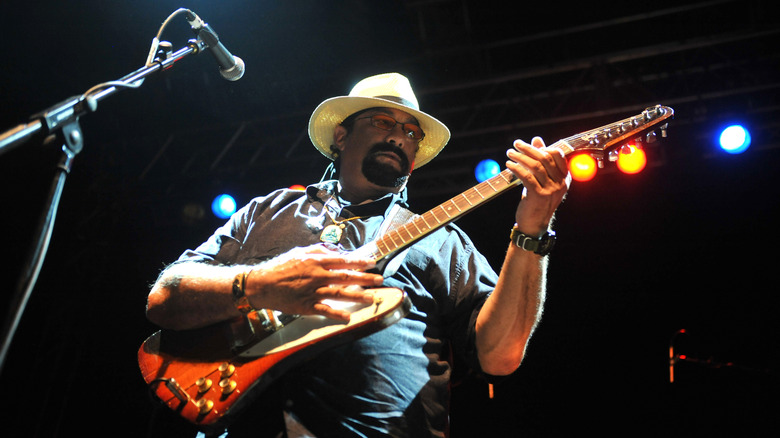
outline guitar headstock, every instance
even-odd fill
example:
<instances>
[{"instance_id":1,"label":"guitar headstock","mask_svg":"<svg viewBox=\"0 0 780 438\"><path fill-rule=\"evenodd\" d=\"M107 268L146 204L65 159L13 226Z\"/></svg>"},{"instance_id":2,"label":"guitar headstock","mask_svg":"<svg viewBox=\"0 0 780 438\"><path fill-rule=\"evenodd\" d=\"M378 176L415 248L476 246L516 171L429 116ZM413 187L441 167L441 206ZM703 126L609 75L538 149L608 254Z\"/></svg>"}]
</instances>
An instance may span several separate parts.
<instances>
[{"instance_id":1,"label":"guitar headstock","mask_svg":"<svg viewBox=\"0 0 780 438\"><path fill-rule=\"evenodd\" d=\"M598 159L615 156L621 146L635 139L640 139L649 143L655 141L658 131L662 137L666 137L668 122L674 113L672 108L660 105L647 108L639 114L559 141L552 145L562 150L567 157L573 154L585 153L593 156Z\"/></svg>"}]
</instances>

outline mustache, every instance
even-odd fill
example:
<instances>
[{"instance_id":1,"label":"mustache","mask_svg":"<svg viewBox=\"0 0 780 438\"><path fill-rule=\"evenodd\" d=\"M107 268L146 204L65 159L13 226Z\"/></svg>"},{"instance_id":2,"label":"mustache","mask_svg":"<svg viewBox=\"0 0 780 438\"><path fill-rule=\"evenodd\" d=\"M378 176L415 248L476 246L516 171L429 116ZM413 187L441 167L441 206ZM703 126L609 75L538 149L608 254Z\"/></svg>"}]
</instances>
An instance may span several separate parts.
<instances>
[{"instance_id":1,"label":"mustache","mask_svg":"<svg viewBox=\"0 0 780 438\"><path fill-rule=\"evenodd\" d=\"M380 142L373 145L369 150L368 154L369 156L381 153L389 152L395 154L400 160L402 169L409 169L410 164L408 158L401 148L391 143L384 142Z\"/></svg>"}]
</instances>

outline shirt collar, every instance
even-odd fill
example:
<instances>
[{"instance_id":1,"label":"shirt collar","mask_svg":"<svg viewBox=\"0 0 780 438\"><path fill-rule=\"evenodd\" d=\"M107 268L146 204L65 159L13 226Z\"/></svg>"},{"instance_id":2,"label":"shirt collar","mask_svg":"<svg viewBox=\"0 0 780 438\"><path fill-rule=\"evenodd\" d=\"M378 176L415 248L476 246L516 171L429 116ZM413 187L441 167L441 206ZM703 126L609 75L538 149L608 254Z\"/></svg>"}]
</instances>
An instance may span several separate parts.
<instances>
[{"instance_id":1,"label":"shirt collar","mask_svg":"<svg viewBox=\"0 0 780 438\"><path fill-rule=\"evenodd\" d=\"M389 193L371 202L355 205L344 204L343 209L347 210L354 216L376 216L381 215L386 217L392 207L396 204L400 204L406 207L406 188L404 188L400 194L393 193ZM306 192L308 198L310 202L318 202L325 203L332 196L337 196L338 188L338 180L328 180L308 186ZM341 217L347 217L342 214Z\"/></svg>"}]
</instances>

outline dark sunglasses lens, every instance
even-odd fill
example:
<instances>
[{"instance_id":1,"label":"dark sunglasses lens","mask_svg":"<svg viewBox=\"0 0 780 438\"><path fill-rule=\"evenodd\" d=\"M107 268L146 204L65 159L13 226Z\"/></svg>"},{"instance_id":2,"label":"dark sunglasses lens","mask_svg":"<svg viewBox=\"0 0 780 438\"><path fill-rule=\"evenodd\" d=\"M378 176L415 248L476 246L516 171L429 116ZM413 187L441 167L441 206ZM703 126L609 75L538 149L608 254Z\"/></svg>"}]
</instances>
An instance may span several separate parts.
<instances>
[{"instance_id":1,"label":"dark sunglasses lens","mask_svg":"<svg viewBox=\"0 0 780 438\"><path fill-rule=\"evenodd\" d=\"M397 122L392 118L388 116L380 115L374 115L371 119L373 125L379 128L386 130L390 130L394 127Z\"/></svg>"},{"instance_id":2,"label":"dark sunglasses lens","mask_svg":"<svg viewBox=\"0 0 780 438\"><path fill-rule=\"evenodd\" d=\"M424 137L424 133L420 127L410 123L402 124L391 117L386 115L378 114L370 117L372 123L375 127L386 130L392 130L396 124L401 124L403 131L410 137L414 139L419 140Z\"/></svg>"},{"instance_id":3,"label":"dark sunglasses lens","mask_svg":"<svg viewBox=\"0 0 780 438\"><path fill-rule=\"evenodd\" d=\"M411 124L407 124L403 126L405 131L406 132L413 138L417 140L419 140L423 138L424 134L422 130L419 126Z\"/></svg>"}]
</instances>

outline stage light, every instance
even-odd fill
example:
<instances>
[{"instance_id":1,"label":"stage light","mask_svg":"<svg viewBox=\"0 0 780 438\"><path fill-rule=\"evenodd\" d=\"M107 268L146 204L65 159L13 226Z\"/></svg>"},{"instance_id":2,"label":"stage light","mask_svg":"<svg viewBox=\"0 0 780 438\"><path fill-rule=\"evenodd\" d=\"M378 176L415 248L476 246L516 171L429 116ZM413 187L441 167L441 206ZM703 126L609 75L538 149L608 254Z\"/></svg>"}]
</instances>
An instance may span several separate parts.
<instances>
[{"instance_id":1,"label":"stage light","mask_svg":"<svg viewBox=\"0 0 780 438\"><path fill-rule=\"evenodd\" d=\"M214 198L211 207L212 207L212 211L218 218L225 219L229 218L236 210L236 203L235 199L231 196L227 194L221 194Z\"/></svg>"},{"instance_id":2,"label":"stage light","mask_svg":"<svg viewBox=\"0 0 780 438\"><path fill-rule=\"evenodd\" d=\"M305 186L298 184L296 184L289 187L290 190L304 191L305 190Z\"/></svg>"},{"instance_id":3,"label":"stage light","mask_svg":"<svg viewBox=\"0 0 780 438\"><path fill-rule=\"evenodd\" d=\"M569 159L569 168L572 178L576 181L584 182L592 179L596 175L598 166L596 160L590 155L581 153L574 156Z\"/></svg>"},{"instance_id":4,"label":"stage light","mask_svg":"<svg viewBox=\"0 0 780 438\"><path fill-rule=\"evenodd\" d=\"M475 176L478 182L482 182L500 173L500 168L499 164L495 161L491 159L485 159L478 163L475 169Z\"/></svg>"},{"instance_id":5,"label":"stage light","mask_svg":"<svg viewBox=\"0 0 780 438\"><path fill-rule=\"evenodd\" d=\"M736 154L744 152L750 145L751 141L751 136L748 130L743 125L732 125L722 130L719 139L719 145L726 153Z\"/></svg>"},{"instance_id":6,"label":"stage light","mask_svg":"<svg viewBox=\"0 0 780 438\"><path fill-rule=\"evenodd\" d=\"M647 161L646 154L644 150L633 145L625 145L620 148L617 161L617 166L620 171L627 174L636 174L642 171L646 167Z\"/></svg>"}]
</instances>

